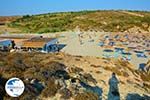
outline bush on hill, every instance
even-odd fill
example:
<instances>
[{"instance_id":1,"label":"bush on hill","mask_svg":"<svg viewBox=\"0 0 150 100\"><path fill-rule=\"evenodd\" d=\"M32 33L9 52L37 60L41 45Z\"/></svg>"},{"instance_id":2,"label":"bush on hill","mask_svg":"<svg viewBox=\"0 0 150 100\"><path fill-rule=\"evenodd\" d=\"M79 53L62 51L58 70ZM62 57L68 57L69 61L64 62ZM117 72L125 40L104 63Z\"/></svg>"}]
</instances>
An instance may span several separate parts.
<instances>
[{"instance_id":1,"label":"bush on hill","mask_svg":"<svg viewBox=\"0 0 150 100\"><path fill-rule=\"evenodd\" d=\"M121 31L122 32L127 30L135 26L142 28L140 29L148 30L148 28L143 28L142 25L143 23L150 24L150 14L149 12L131 11L127 11L130 13L135 13L135 15L133 14L128 14L121 11L81 11L79 12L66 12L56 13L52 13L37 15L33 15L31 16L27 15L12 22L7 25L10 27L12 27L17 28L22 30L22 32L30 32L35 33L42 32L40 33L59 32L64 31L73 30L78 26L83 30L88 30L89 28L91 29L108 31L115 32ZM139 14L140 14L144 16L145 17L135 16Z\"/></svg>"}]
</instances>

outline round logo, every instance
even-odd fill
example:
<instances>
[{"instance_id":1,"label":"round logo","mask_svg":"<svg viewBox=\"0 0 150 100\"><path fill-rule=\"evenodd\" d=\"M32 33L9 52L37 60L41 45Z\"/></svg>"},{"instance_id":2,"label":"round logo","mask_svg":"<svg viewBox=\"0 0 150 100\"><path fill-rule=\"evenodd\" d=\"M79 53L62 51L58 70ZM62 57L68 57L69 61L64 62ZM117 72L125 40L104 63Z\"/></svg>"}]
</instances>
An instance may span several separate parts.
<instances>
[{"instance_id":1,"label":"round logo","mask_svg":"<svg viewBox=\"0 0 150 100\"><path fill-rule=\"evenodd\" d=\"M5 89L8 95L12 97L19 97L24 91L25 87L23 81L18 78L12 78L10 79L6 82Z\"/></svg>"}]
</instances>

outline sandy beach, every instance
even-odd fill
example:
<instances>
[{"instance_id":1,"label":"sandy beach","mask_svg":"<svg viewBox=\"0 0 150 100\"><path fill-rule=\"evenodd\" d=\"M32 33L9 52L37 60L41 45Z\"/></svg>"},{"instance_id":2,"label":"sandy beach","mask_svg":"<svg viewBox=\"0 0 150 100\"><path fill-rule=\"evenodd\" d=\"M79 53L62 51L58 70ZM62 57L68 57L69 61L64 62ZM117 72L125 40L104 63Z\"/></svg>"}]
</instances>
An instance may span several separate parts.
<instances>
[{"instance_id":1,"label":"sandy beach","mask_svg":"<svg viewBox=\"0 0 150 100\"><path fill-rule=\"evenodd\" d=\"M69 31L71 32L64 32L52 34L53 33L46 34L42 34L43 37L56 38L54 37L58 38L59 44L61 44L65 45L61 50L61 52L63 52L67 54L78 56L85 56L98 57L103 58L105 53L104 52L105 49L112 49L113 51L114 47L112 46L108 46L102 47L99 45L100 41L102 41L104 36L106 36L110 34L110 32L91 32L89 31L85 32L81 32L79 35L79 32L75 32ZM150 58L150 55L148 53L146 54L147 58L141 57L137 57L136 53L132 51L130 53L132 54L130 58L132 59L129 62L134 65L137 70L139 68L139 64L143 63L147 63ZM33 37L42 36L39 34L32 34L28 35L24 34L20 34L19 36L22 37ZM16 44L20 46L20 43L27 39L13 39L16 43ZM14 37L16 36L18 37L18 35L12 34L13 35L3 35L7 37L14 36ZM112 57L110 58L120 59L122 55L117 56L119 57ZM110 55L115 55L115 52L114 52ZM127 46L124 46L124 47L126 51ZM112 33L116 35L118 33Z\"/></svg>"},{"instance_id":2,"label":"sandy beach","mask_svg":"<svg viewBox=\"0 0 150 100\"><path fill-rule=\"evenodd\" d=\"M105 49L104 47L100 47L98 44L100 40L99 41L99 37L103 36L104 35L108 33L101 32L97 32L93 33L85 32L82 34L82 44L80 44L79 38L77 33L73 32L63 33L60 35L63 37L59 38L59 42L63 44L67 44L66 45L61 51L72 55L87 56L99 57L103 57L103 50ZM135 66L135 68L138 68L139 64L142 63L146 63L150 58L149 54L147 58L138 58L135 53L131 52L132 53L131 60L129 62ZM89 34L92 34L90 35L92 39L89 38Z\"/></svg>"}]
</instances>

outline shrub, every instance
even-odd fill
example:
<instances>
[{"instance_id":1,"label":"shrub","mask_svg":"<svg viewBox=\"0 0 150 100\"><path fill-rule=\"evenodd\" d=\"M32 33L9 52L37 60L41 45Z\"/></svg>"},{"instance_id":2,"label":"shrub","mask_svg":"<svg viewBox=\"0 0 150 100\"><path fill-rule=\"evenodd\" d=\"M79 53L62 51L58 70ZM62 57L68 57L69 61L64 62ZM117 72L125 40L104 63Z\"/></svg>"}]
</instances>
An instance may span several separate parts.
<instances>
[{"instance_id":1,"label":"shrub","mask_svg":"<svg viewBox=\"0 0 150 100\"><path fill-rule=\"evenodd\" d=\"M0 73L0 99L1 99L5 96L6 92L5 94L5 87L4 89L5 85L5 84L7 80L8 79L4 78Z\"/></svg>"},{"instance_id":2,"label":"shrub","mask_svg":"<svg viewBox=\"0 0 150 100\"><path fill-rule=\"evenodd\" d=\"M65 89L60 90L59 93L61 94L61 98L66 99L64 100L69 99L72 97L72 92L68 89L65 88Z\"/></svg>"},{"instance_id":3,"label":"shrub","mask_svg":"<svg viewBox=\"0 0 150 100\"><path fill-rule=\"evenodd\" d=\"M25 15L24 14L23 19L30 18L30 15Z\"/></svg>"},{"instance_id":4,"label":"shrub","mask_svg":"<svg viewBox=\"0 0 150 100\"><path fill-rule=\"evenodd\" d=\"M86 92L82 93L76 94L78 95L74 97L76 98L73 99L78 100L86 100L84 99L89 100L98 100L98 98L99 100L98 95L95 94L90 92Z\"/></svg>"},{"instance_id":5,"label":"shrub","mask_svg":"<svg viewBox=\"0 0 150 100\"><path fill-rule=\"evenodd\" d=\"M47 87L43 90L41 95L46 98L55 96L57 92L60 87L53 82L56 80L52 79L50 79L46 82L48 82L47 85Z\"/></svg>"}]
</instances>

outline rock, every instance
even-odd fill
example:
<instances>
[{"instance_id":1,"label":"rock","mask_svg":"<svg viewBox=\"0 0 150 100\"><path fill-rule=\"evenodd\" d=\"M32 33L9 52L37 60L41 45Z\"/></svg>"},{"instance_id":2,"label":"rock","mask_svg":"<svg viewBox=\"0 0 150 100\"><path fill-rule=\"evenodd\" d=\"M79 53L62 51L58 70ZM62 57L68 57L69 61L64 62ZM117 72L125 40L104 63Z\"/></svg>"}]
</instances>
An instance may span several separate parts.
<instances>
[{"instance_id":1,"label":"rock","mask_svg":"<svg viewBox=\"0 0 150 100\"><path fill-rule=\"evenodd\" d=\"M65 88L60 90L59 91L60 95L61 93L61 98L65 100L70 99L72 97L72 93L69 89Z\"/></svg>"},{"instance_id":2,"label":"rock","mask_svg":"<svg viewBox=\"0 0 150 100\"><path fill-rule=\"evenodd\" d=\"M142 23L142 25L144 28L148 28L149 25L146 23Z\"/></svg>"},{"instance_id":3,"label":"rock","mask_svg":"<svg viewBox=\"0 0 150 100\"><path fill-rule=\"evenodd\" d=\"M78 73L83 72L83 69L79 68L75 66L71 67L69 67L67 68L67 72L72 73Z\"/></svg>"},{"instance_id":4,"label":"rock","mask_svg":"<svg viewBox=\"0 0 150 100\"><path fill-rule=\"evenodd\" d=\"M95 80L91 74L89 74L85 73L83 76L88 82L92 82L95 86L97 83L96 78Z\"/></svg>"},{"instance_id":5,"label":"rock","mask_svg":"<svg viewBox=\"0 0 150 100\"><path fill-rule=\"evenodd\" d=\"M150 25L148 28L148 32L150 32Z\"/></svg>"},{"instance_id":6,"label":"rock","mask_svg":"<svg viewBox=\"0 0 150 100\"><path fill-rule=\"evenodd\" d=\"M139 27L135 26L129 29L128 30L129 33L144 33L148 32L144 30Z\"/></svg>"},{"instance_id":7,"label":"rock","mask_svg":"<svg viewBox=\"0 0 150 100\"><path fill-rule=\"evenodd\" d=\"M146 65L145 67L145 71L148 73L150 73L150 60L149 60Z\"/></svg>"},{"instance_id":8,"label":"rock","mask_svg":"<svg viewBox=\"0 0 150 100\"><path fill-rule=\"evenodd\" d=\"M103 91L102 88L101 88L97 86L91 86L86 83L82 82L81 81L81 86L87 90L85 91L87 91L97 94L97 95L99 99L97 100L101 100L102 99L102 95Z\"/></svg>"},{"instance_id":9,"label":"rock","mask_svg":"<svg viewBox=\"0 0 150 100\"><path fill-rule=\"evenodd\" d=\"M116 28L119 29L120 29L120 26L118 24Z\"/></svg>"},{"instance_id":10,"label":"rock","mask_svg":"<svg viewBox=\"0 0 150 100\"><path fill-rule=\"evenodd\" d=\"M131 94L128 94L126 98L126 100L147 100L145 99L138 94L133 94L135 93Z\"/></svg>"}]
</instances>

